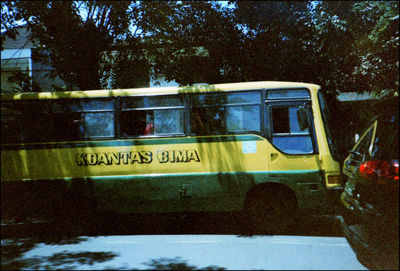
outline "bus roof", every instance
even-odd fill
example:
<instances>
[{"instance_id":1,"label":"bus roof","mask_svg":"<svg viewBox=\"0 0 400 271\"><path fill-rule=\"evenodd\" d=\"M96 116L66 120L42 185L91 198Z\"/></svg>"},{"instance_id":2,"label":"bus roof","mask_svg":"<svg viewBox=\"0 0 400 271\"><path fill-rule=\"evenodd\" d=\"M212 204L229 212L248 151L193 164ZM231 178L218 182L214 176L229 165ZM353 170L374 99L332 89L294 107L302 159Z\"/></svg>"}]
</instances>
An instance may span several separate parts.
<instances>
[{"instance_id":1,"label":"bus roof","mask_svg":"<svg viewBox=\"0 0 400 271\"><path fill-rule=\"evenodd\" d=\"M55 92L30 92L14 94L1 94L1 100L8 100L33 99L47 99L70 98L85 98L104 97L127 96L161 95L169 94L206 92L243 91L247 90L266 89L304 88L308 88L312 91L316 91L319 87L318 85L305 83L295 82L271 81L260 81L256 82L250 82L230 83L209 85L207 84L196 84L191 86L173 87L134 88L124 89L94 90Z\"/></svg>"}]
</instances>

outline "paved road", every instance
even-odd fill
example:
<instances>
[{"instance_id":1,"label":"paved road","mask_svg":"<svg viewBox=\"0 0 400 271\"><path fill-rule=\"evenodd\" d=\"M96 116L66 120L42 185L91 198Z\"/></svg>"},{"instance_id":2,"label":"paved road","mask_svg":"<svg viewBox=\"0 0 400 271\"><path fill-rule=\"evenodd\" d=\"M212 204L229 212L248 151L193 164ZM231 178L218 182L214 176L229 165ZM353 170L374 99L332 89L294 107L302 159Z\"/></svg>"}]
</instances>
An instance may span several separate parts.
<instances>
[{"instance_id":1,"label":"paved road","mask_svg":"<svg viewBox=\"0 0 400 271\"><path fill-rule=\"evenodd\" d=\"M290 230L278 235L253 235L243 233L236 214L174 217L151 216L147 217L97 217L85 223L69 223L61 221L51 223L42 221L29 221L24 223L2 222L2 269L207 269L212 270L231 269L301 269L314 270L329 269L354 270L365 269L357 260L354 253L343 236L339 224L339 216L322 216L308 217L299 222Z\"/></svg>"},{"instance_id":2,"label":"paved road","mask_svg":"<svg viewBox=\"0 0 400 271\"><path fill-rule=\"evenodd\" d=\"M38 243L24 253L14 265L31 269L172 269L183 269L240 270L259 269L266 270L273 269L286 270L291 269L314 270L354 270L365 269L357 260L349 245L343 237L278 236L263 236L243 237L232 235L130 235L126 236L111 236L89 237L82 236L71 240L65 240L64 244L54 244ZM2 245L8 240L2 240ZM2 265L3 270L8 266Z\"/></svg>"}]
</instances>

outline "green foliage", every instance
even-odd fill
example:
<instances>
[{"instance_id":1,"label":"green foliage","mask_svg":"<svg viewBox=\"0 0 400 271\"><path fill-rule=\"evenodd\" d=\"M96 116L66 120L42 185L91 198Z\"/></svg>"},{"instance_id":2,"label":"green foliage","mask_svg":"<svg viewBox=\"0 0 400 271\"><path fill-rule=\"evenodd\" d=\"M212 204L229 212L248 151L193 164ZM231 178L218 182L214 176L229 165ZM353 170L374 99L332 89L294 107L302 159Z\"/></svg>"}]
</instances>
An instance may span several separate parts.
<instances>
[{"instance_id":1,"label":"green foliage","mask_svg":"<svg viewBox=\"0 0 400 271\"><path fill-rule=\"evenodd\" d=\"M382 1L378 2L362 2L354 5L355 12L365 18L373 18L373 21L370 19L370 27L364 36L358 40L357 45L360 52L362 62L358 70L358 74L362 75L366 82L368 88L378 94L387 94L392 95L398 93L399 81L399 13L398 1Z\"/></svg>"},{"instance_id":2,"label":"green foliage","mask_svg":"<svg viewBox=\"0 0 400 271\"><path fill-rule=\"evenodd\" d=\"M142 44L136 44L135 39L132 39L127 42L131 42L121 46L117 46L113 49L115 53L113 57L112 55L114 66L112 69L112 79L111 88L125 88L144 87L148 87L150 67L149 61L146 59Z\"/></svg>"},{"instance_id":3,"label":"green foliage","mask_svg":"<svg viewBox=\"0 0 400 271\"><path fill-rule=\"evenodd\" d=\"M2 31L1 38L1 50L3 50L3 42L5 39L7 37L15 40L16 36L18 33L17 29L16 29L18 20L21 19L13 1L1 1L1 33ZM3 36L3 32L4 30L4 34Z\"/></svg>"},{"instance_id":4,"label":"green foliage","mask_svg":"<svg viewBox=\"0 0 400 271\"><path fill-rule=\"evenodd\" d=\"M211 83L265 80L302 81L320 84L328 96L335 97L339 92L354 91L374 91L378 94L387 93L393 95L398 93L398 63L399 23L398 1L230 1L232 8L223 8L213 1L61 1L53 2L31 1L2 2L2 28L12 30L16 19L24 18L33 32L32 37L40 52L36 57L46 64L51 64L55 69L53 76L58 75L72 88L87 89L139 87L147 86L150 75L155 79L162 75L169 81L173 80L182 85L201 82Z\"/></svg>"},{"instance_id":5,"label":"green foliage","mask_svg":"<svg viewBox=\"0 0 400 271\"><path fill-rule=\"evenodd\" d=\"M236 21L247 32L244 38L244 46L242 50L243 60L242 64L244 72L243 76L249 81L258 80L304 81L313 82L314 80L306 70L310 70L311 66L309 49L307 45L307 39L310 38L310 27L304 23L304 17L308 11L308 2L286 2L266 1L258 2L238 1L234 12Z\"/></svg>"},{"instance_id":6,"label":"green foliage","mask_svg":"<svg viewBox=\"0 0 400 271\"><path fill-rule=\"evenodd\" d=\"M148 52L154 65L154 74L163 74L167 80L173 80L182 85L192 84L197 82L208 83L214 83L232 81L241 79L237 71L241 56L239 48L243 41L240 37L241 33L235 25L228 13L221 10L217 10L212 2L200 1L186 1L180 2L166 1L164 2L142 2L143 12L144 29L147 34L145 38Z\"/></svg>"},{"instance_id":7,"label":"green foliage","mask_svg":"<svg viewBox=\"0 0 400 271\"><path fill-rule=\"evenodd\" d=\"M362 91L374 91L378 95L386 93L393 95L398 92L398 28L398 1L367 1L361 2L339 1L322 1L316 6L314 19L315 25L317 46L320 50L318 56L320 60L328 64L328 69L323 70L325 80L334 80L334 84L324 84L331 90L364 92Z\"/></svg>"},{"instance_id":8,"label":"green foliage","mask_svg":"<svg viewBox=\"0 0 400 271\"><path fill-rule=\"evenodd\" d=\"M32 31L32 38L39 51L35 60L52 66L56 69L52 74L53 78L57 75L72 86L83 90L88 89L101 89L100 79L106 71L104 69L114 65L102 65L103 53L109 51L115 42L125 37L128 31L129 19L127 12L130 2L107 1L101 2L65 2L19 1L17 6L22 16L27 22ZM79 16L82 9L86 11L86 16Z\"/></svg>"},{"instance_id":9,"label":"green foliage","mask_svg":"<svg viewBox=\"0 0 400 271\"><path fill-rule=\"evenodd\" d=\"M17 93L28 92L40 92L41 88L39 84L33 80L33 78L29 75L29 71L24 71L26 72L20 71L16 71L11 74L11 76L9 76L7 81L15 85L14 91Z\"/></svg>"}]
</instances>

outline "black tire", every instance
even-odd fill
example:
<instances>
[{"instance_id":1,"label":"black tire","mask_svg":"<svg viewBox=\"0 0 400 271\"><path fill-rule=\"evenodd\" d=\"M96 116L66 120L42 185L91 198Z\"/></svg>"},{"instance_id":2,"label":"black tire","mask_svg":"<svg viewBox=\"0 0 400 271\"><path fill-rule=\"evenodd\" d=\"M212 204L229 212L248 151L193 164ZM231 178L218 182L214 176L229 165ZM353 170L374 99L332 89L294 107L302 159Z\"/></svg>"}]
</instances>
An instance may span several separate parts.
<instances>
[{"instance_id":1,"label":"black tire","mask_svg":"<svg viewBox=\"0 0 400 271\"><path fill-rule=\"evenodd\" d=\"M285 232L292 225L296 218L297 205L295 200L287 195L283 191L277 190L268 190L270 191L265 191L255 194L246 201L244 220L246 231L251 234L275 234Z\"/></svg>"}]
</instances>

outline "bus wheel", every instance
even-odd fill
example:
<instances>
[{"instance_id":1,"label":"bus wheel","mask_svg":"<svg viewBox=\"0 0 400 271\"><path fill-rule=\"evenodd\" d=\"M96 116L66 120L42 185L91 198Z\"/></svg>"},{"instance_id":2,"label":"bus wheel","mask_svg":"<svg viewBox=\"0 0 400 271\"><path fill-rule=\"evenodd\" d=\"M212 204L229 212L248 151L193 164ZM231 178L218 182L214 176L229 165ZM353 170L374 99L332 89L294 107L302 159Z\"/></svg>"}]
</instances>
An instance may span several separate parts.
<instances>
[{"instance_id":1,"label":"bus wheel","mask_svg":"<svg viewBox=\"0 0 400 271\"><path fill-rule=\"evenodd\" d=\"M245 227L247 232L251 234L273 234L280 233L288 229L291 224L295 221L295 217L297 206L295 199L289 197L281 191L271 190L259 193L254 197L249 198L245 206Z\"/></svg>"}]
</instances>

